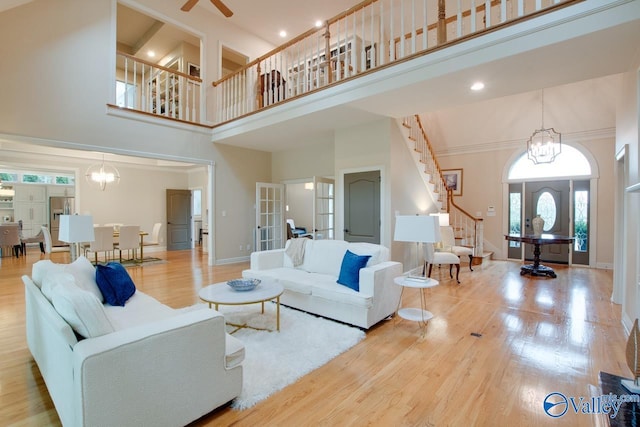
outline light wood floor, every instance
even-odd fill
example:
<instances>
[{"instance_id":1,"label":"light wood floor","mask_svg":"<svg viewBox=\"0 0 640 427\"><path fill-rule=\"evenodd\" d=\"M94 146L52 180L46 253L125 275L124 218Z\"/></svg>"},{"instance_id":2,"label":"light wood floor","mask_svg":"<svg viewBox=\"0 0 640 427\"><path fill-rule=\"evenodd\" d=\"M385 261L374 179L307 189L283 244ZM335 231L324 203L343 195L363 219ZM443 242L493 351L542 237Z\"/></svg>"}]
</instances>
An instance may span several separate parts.
<instances>
[{"instance_id":1,"label":"light wood floor","mask_svg":"<svg viewBox=\"0 0 640 427\"><path fill-rule=\"evenodd\" d=\"M620 306L611 303L612 275L611 271L557 267L557 279L533 279L519 276L519 262L490 261L471 272L463 266L460 286L448 279L444 269L434 269L434 277L441 279L441 285L427 291L428 308L437 316L428 323L424 337L418 324L396 318L385 321L371 330L360 344L249 410L239 411L224 407L195 422L196 426L317 425L495 426L594 425L594 416L568 413L561 419L552 419L543 412L543 400L550 392L560 392L568 396L589 396L589 385L598 385L599 370L629 377L624 354L626 338L620 319ZM60 424L38 369L30 355L25 341L24 296L20 275L30 274L31 264L41 258L35 249L30 249L27 257L0 259L0 425L39 426ZM197 293L202 286L240 276L247 263L215 267L207 266L205 257L197 250L153 254L169 261L164 264L130 268L130 273L139 289L172 307L181 307L198 302ZM406 290L402 305L419 306L418 291ZM53 253L50 258L55 262L69 262L68 253Z\"/></svg>"}]
</instances>

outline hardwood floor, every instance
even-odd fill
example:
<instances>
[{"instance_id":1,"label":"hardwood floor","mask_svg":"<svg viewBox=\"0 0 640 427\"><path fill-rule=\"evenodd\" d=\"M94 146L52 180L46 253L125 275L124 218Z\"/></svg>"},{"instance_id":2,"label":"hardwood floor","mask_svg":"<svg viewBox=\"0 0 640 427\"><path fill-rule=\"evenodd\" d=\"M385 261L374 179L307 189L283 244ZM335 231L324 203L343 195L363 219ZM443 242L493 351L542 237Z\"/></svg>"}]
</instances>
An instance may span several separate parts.
<instances>
[{"instance_id":1,"label":"hardwood floor","mask_svg":"<svg viewBox=\"0 0 640 427\"><path fill-rule=\"evenodd\" d=\"M238 411L223 407L194 422L194 426L316 425L339 426L384 425L437 426L486 426L595 425L595 416L569 412L560 419L550 418L543 410L543 400L549 393L560 392L567 396L590 396L589 385L597 386L599 370L629 377L624 354L626 338L620 319L620 306L611 303L612 271L556 266L558 277L554 279L521 277L518 262L489 261L471 272L464 267L460 274L461 286L448 278L448 269L434 269L433 277L442 281L440 286L427 290L428 309L436 315L423 332L417 323L395 318L383 322L368 332L366 339L350 350L281 391L248 410ZM24 330L24 292L20 276L31 272L31 265L41 257L34 247L26 257L0 259L0 425L39 426L60 424L38 369L27 350ZM197 291L208 284L240 276L247 263L214 267L207 266L205 257L198 250L154 253L168 263L130 268L129 272L139 289L170 306L178 308L198 302ZM406 289L402 305L420 307L418 291ZM69 253L52 253L53 262L69 262Z\"/></svg>"}]
</instances>

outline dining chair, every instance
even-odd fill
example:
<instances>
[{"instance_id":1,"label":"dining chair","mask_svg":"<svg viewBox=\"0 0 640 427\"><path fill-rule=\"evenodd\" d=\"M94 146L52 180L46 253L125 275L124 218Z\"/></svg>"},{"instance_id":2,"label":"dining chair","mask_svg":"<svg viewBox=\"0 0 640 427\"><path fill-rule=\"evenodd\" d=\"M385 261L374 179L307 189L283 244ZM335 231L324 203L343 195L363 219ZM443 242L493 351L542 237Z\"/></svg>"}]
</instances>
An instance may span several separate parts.
<instances>
[{"instance_id":1,"label":"dining chair","mask_svg":"<svg viewBox=\"0 0 640 427\"><path fill-rule=\"evenodd\" d=\"M130 251L133 250L133 259L137 258L136 257L136 252L140 245L140 226L136 225L124 225L120 226L119 235L119 240L116 247L119 253L119 259L122 263L122 251L126 250Z\"/></svg>"},{"instance_id":2,"label":"dining chair","mask_svg":"<svg viewBox=\"0 0 640 427\"><path fill-rule=\"evenodd\" d=\"M21 248L20 231L19 226L16 222L15 224L4 224L0 225L0 251L3 251L3 248L10 248L10 253L13 252L18 259Z\"/></svg>"},{"instance_id":3,"label":"dining chair","mask_svg":"<svg viewBox=\"0 0 640 427\"><path fill-rule=\"evenodd\" d=\"M148 246L159 245L159 235L162 227L162 223L158 222L153 225L153 228L150 236L150 240L145 240L143 243L144 246Z\"/></svg>"},{"instance_id":4,"label":"dining chair","mask_svg":"<svg viewBox=\"0 0 640 427\"><path fill-rule=\"evenodd\" d=\"M38 243L42 254L46 253L45 252L45 238L42 228L35 236L31 237L21 237L21 249L23 254L26 254L26 244L33 244ZM40 226L43 227L45 226Z\"/></svg>"},{"instance_id":5,"label":"dining chair","mask_svg":"<svg viewBox=\"0 0 640 427\"><path fill-rule=\"evenodd\" d=\"M113 226L102 226L100 227L94 227L94 236L95 240L92 242L90 242L88 252L93 252L95 257L95 264L98 265L98 252L105 252L105 260L108 260L108 253L113 252L114 250L114 230Z\"/></svg>"}]
</instances>

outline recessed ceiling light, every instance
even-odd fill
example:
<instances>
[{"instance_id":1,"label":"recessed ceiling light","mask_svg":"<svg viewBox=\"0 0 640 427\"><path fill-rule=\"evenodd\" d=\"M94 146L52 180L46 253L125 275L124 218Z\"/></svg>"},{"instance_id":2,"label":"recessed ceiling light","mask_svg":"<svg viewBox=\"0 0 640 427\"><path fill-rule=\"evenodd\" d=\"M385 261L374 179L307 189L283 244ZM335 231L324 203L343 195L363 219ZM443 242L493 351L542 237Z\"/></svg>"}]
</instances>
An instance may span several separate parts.
<instances>
[{"instance_id":1,"label":"recessed ceiling light","mask_svg":"<svg viewBox=\"0 0 640 427\"><path fill-rule=\"evenodd\" d=\"M475 91L479 91L483 89L484 89L485 86L484 83L480 82L476 82L471 86L471 90Z\"/></svg>"},{"instance_id":2,"label":"recessed ceiling light","mask_svg":"<svg viewBox=\"0 0 640 427\"><path fill-rule=\"evenodd\" d=\"M153 50L149 50L147 54L150 57L155 57L155 52Z\"/></svg>"},{"instance_id":3,"label":"recessed ceiling light","mask_svg":"<svg viewBox=\"0 0 640 427\"><path fill-rule=\"evenodd\" d=\"M282 37L283 38L287 36L287 35L286 31L282 30L281 30L279 34L281 38Z\"/></svg>"},{"instance_id":4,"label":"recessed ceiling light","mask_svg":"<svg viewBox=\"0 0 640 427\"><path fill-rule=\"evenodd\" d=\"M321 20L317 20L315 23L315 26L318 28L322 27L323 23Z\"/></svg>"}]
</instances>

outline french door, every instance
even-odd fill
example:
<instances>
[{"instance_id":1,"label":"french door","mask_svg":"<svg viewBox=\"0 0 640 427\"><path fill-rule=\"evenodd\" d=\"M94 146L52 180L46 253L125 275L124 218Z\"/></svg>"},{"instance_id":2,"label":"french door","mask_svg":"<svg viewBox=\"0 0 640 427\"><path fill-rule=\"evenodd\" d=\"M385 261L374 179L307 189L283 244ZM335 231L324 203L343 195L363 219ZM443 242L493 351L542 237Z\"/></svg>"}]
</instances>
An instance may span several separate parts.
<instances>
[{"instance_id":1,"label":"french door","mask_svg":"<svg viewBox=\"0 0 640 427\"><path fill-rule=\"evenodd\" d=\"M314 180L314 212L313 235L314 239L334 239L334 195L335 185L333 179L315 177Z\"/></svg>"},{"instance_id":2,"label":"french door","mask_svg":"<svg viewBox=\"0 0 640 427\"><path fill-rule=\"evenodd\" d=\"M285 236L284 229L284 184L256 183L256 227L255 231L256 251L275 249L279 249L284 247Z\"/></svg>"}]
</instances>

